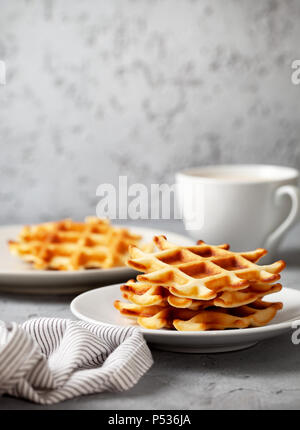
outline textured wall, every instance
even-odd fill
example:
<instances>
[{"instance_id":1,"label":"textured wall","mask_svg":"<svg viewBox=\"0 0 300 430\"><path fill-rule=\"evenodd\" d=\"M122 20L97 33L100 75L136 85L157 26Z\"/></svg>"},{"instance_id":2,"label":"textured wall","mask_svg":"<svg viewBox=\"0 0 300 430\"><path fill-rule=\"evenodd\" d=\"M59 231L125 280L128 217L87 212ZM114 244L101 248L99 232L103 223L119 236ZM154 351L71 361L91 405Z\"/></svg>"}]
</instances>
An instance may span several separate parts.
<instances>
[{"instance_id":1,"label":"textured wall","mask_svg":"<svg viewBox=\"0 0 300 430\"><path fill-rule=\"evenodd\" d=\"M94 212L97 201L95 190L100 182L115 183L119 175L129 175L129 182L173 182L173 172L187 166L226 162L258 162L279 163L300 167L300 86L291 85L291 61L300 57L300 2L296 0L283 1L223 0L130 0L26 0L0 0L0 58L7 64L7 85L0 87L0 222L27 222L71 215L78 217Z\"/></svg>"}]
</instances>

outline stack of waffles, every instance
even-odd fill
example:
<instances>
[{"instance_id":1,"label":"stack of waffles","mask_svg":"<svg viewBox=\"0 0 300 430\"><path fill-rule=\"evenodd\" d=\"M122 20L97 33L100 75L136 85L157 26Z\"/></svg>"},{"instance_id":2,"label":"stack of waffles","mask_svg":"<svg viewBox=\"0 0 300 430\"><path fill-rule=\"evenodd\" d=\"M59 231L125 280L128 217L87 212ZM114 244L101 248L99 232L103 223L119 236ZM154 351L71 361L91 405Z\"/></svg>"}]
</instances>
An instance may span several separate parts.
<instances>
[{"instance_id":1,"label":"stack of waffles","mask_svg":"<svg viewBox=\"0 0 300 430\"><path fill-rule=\"evenodd\" d=\"M127 229L114 227L105 219L100 219L96 217L87 217L84 222L75 222L69 219L53 222L45 223L33 226L25 226L21 231L17 241L9 241L9 246L11 253L20 257L24 260L33 264L34 269L67 270L75 270L97 268L109 268L117 266L124 266L128 256L128 249L130 245L138 245L141 239L141 236L131 233Z\"/></svg>"},{"instance_id":2,"label":"stack of waffles","mask_svg":"<svg viewBox=\"0 0 300 430\"><path fill-rule=\"evenodd\" d=\"M123 316L136 319L139 325L148 329L156 329L167 328L182 331L191 331L216 330L262 326L268 323L282 307L282 303L278 302L274 303L262 300L264 296L280 291L282 287L277 281L280 277L279 273L284 269L285 263L281 260L269 265L260 266L255 264L267 251L263 249L241 253L231 252L228 245L211 246L201 241L194 246L183 247L169 243L163 235L153 238L159 252L146 253L133 246L129 250L130 258L127 263L131 267L143 273L137 276L137 280L131 280L121 287L122 295L129 302L124 302L117 300L114 304Z\"/></svg>"}]
</instances>

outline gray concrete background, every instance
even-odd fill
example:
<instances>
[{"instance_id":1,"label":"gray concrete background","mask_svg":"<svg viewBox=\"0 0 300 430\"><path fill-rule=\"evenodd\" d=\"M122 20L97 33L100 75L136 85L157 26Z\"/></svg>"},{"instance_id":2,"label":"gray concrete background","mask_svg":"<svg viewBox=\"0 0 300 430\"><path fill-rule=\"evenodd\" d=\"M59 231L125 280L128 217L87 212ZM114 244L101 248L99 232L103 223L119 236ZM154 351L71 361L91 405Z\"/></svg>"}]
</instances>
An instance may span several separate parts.
<instances>
[{"instance_id":1,"label":"gray concrete background","mask_svg":"<svg viewBox=\"0 0 300 430\"><path fill-rule=\"evenodd\" d=\"M173 183L173 173L184 167L209 163L264 162L300 167L300 87L291 84L291 62L300 57L300 2L296 0L209 0L85 0L0 0L0 59L7 63L7 84L0 87L0 223L31 222L68 216L79 217L94 212L98 198L95 194L97 186L102 182L116 183L119 175L128 175L129 183Z\"/></svg>"}]
</instances>

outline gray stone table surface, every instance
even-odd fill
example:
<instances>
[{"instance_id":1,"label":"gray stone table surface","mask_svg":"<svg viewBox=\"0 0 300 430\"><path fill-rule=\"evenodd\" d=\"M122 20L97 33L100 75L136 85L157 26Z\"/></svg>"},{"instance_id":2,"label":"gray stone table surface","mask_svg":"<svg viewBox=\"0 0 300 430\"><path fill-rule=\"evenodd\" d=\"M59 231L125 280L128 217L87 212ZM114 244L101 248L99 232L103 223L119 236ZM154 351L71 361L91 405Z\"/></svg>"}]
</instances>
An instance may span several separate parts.
<instances>
[{"instance_id":1,"label":"gray stone table surface","mask_svg":"<svg viewBox=\"0 0 300 430\"><path fill-rule=\"evenodd\" d=\"M53 406L44 407L5 396L0 399L0 409L171 409L275 409L279 408L290 409L300 409L300 346L292 345L290 333L261 343L244 351L215 354L192 354L172 353L153 350L154 365L135 387L124 393L105 393L78 398ZM0 319L21 322L32 317L61 317L72 318L69 306L72 296L33 296L0 294ZM287 261L287 268L282 278L284 285L295 288L300 288L298 280L300 276L300 224L290 231L280 249L280 256ZM167 229L183 233L182 224L173 222L167 224L159 223Z\"/></svg>"}]
</instances>

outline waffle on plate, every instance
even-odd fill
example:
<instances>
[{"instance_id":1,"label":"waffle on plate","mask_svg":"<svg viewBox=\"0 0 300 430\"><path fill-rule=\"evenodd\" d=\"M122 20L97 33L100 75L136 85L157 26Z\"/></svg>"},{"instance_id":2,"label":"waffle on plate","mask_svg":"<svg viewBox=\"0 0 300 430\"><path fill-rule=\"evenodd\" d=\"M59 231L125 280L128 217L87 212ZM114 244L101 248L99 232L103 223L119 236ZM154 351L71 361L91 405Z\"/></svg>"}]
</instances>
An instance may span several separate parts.
<instances>
[{"instance_id":1,"label":"waffle on plate","mask_svg":"<svg viewBox=\"0 0 300 430\"><path fill-rule=\"evenodd\" d=\"M282 308L282 304L263 301L264 296L280 291L282 287L278 282L285 263L281 260L269 265L259 265L255 263L268 251L261 248L254 251L238 253L229 251L229 245L212 246L200 241L194 246L183 247L169 243L164 236L158 236L153 239L159 251L146 253L134 246L130 246L128 265L133 268L143 273L137 276L136 280L129 280L126 284L121 286L122 295L128 302L115 301L115 306L123 316L136 319L140 326L150 329L170 328L182 331L198 331L214 329L241 328L265 325L274 318L278 310Z\"/></svg>"},{"instance_id":2,"label":"waffle on plate","mask_svg":"<svg viewBox=\"0 0 300 430\"><path fill-rule=\"evenodd\" d=\"M110 268L118 266L124 266L128 256L128 249L130 245L138 245L142 237L135 234L124 228L113 227L108 220L95 217L87 217L84 222L75 222L70 219L23 227L16 241L9 241L9 248L11 253L20 257L24 260L32 264L35 269L43 269L72 271L82 269L105 268Z\"/></svg>"}]
</instances>

